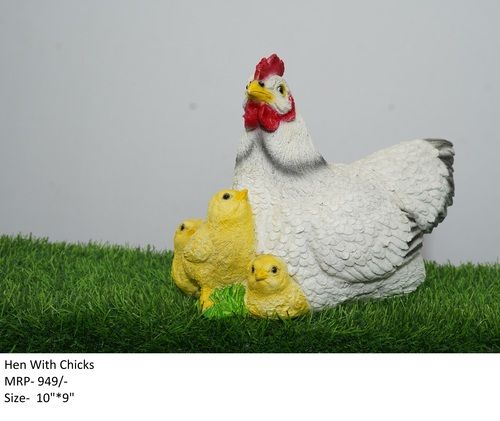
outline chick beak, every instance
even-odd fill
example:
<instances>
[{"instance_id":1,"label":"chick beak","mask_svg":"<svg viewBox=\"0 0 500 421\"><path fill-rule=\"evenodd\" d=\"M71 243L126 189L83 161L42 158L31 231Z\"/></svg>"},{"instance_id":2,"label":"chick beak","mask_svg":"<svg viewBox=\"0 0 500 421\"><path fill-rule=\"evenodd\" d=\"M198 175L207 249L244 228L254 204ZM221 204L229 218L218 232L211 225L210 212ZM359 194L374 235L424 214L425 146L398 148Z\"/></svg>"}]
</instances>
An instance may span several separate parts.
<instances>
[{"instance_id":1,"label":"chick beak","mask_svg":"<svg viewBox=\"0 0 500 421\"><path fill-rule=\"evenodd\" d=\"M257 80L253 80L247 87L246 93L249 100L257 101L261 102L270 103L274 102L274 97L273 93L263 86L263 83Z\"/></svg>"},{"instance_id":2,"label":"chick beak","mask_svg":"<svg viewBox=\"0 0 500 421\"><path fill-rule=\"evenodd\" d=\"M242 201L247 200L248 196L248 191L247 189L243 189L243 190L236 192L234 197L238 200Z\"/></svg>"},{"instance_id":3,"label":"chick beak","mask_svg":"<svg viewBox=\"0 0 500 421\"><path fill-rule=\"evenodd\" d=\"M256 281L261 281L266 279L267 277L267 273L265 270L257 269L255 273L255 277Z\"/></svg>"}]
</instances>

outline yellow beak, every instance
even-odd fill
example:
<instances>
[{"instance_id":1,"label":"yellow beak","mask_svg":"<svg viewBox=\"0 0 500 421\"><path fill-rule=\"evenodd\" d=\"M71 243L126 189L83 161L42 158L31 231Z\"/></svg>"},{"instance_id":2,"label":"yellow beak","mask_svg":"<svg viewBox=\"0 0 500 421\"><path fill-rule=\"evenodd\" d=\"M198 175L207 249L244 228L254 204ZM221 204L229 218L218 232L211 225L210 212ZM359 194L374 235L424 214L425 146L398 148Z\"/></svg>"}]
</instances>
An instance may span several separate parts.
<instances>
[{"instance_id":1,"label":"yellow beak","mask_svg":"<svg viewBox=\"0 0 500 421\"><path fill-rule=\"evenodd\" d=\"M273 103L275 98L272 92L271 92L263 86L260 85L258 80L253 80L248 86L246 92L249 100L259 101L267 103Z\"/></svg>"},{"instance_id":2,"label":"yellow beak","mask_svg":"<svg viewBox=\"0 0 500 421\"><path fill-rule=\"evenodd\" d=\"M267 277L267 273L266 271L261 269L257 269L255 273L255 278L257 281L261 281L266 279Z\"/></svg>"},{"instance_id":3,"label":"yellow beak","mask_svg":"<svg viewBox=\"0 0 500 421\"><path fill-rule=\"evenodd\" d=\"M248 196L248 190L246 189L242 189L244 190L238 191L236 192L234 196L236 200L247 200Z\"/></svg>"}]
</instances>

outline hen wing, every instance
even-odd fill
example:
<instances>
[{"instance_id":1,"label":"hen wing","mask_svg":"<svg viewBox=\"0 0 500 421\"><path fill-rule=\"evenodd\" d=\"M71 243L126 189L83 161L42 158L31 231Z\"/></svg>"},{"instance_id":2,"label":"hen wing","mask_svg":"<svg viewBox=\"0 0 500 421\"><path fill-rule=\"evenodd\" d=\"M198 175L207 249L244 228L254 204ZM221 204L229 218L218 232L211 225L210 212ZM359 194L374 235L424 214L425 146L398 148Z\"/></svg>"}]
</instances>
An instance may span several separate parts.
<instances>
[{"instance_id":1,"label":"hen wing","mask_svg":"<svg viewBox=\"0 0 500 421\"><path fill-rule=\"evenodd\" d=\"M447 208L453 203L454 189L453 171L454 153L452 142L441 139L420 139L401 143L386 149L381 150L362 159L344 167L353 175L377 183L388 192L394 196L394 200L412 217L423 232L429 232L443 220L447 213Z\"/></svg>"},{"instance_id":2,"label":"hen wing","mask_svg":"<svg viewBox=\"0 0 500 421\"><path fill-rule=\"evenodd\" d=\"M316 216L312 219L314 237L309 243L315 258L322 270L330 275L352 282L367 282L388 277L412 258L422 245L422 233L411 216L403 211L374 185L363 180L353 180L349 183L344 181L336 173L335 178L340 181L334 187L341 192L318 204Z\"/></svg>"}]
</instances>

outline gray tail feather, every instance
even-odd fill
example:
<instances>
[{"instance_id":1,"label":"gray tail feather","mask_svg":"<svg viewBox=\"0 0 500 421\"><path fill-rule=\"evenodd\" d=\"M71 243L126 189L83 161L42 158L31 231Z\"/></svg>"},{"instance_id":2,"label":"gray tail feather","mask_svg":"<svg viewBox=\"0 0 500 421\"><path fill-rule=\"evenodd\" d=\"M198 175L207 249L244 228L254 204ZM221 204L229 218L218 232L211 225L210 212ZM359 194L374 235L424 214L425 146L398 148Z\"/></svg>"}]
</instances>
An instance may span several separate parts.
<instances>
[{"instance_id":1,"label":"gray tail feather","mask_svg":"<svg viewBox=\"0 0 500 421\"><path fill-rule=\"evenodd\" d=\"M408 242L408 249L406 252L405 258L409 258L421 249L423 244L423 235L418 226L414 218L409 214L405 212L407 217L410 224L411 239Z\"/></svg>"},{"instance_id":2,"label":"gray tail feather","mask_svg":"<svg viewBox=\"0 0 500 421\"><path fill-rule=\"evenodd\" d=\"M428 142L438 150L438 158L445 164L448 173L446 177L449 186L449 190L443 209L440 211L436 220L428 232L432 231L433 228L443 221L447 214L447 208L453 204L453 199L455 191L455 187L453 175L454 154L453 144L447 140L428 138L430 139L423 139Z\"/></svg>"}]
</instances>

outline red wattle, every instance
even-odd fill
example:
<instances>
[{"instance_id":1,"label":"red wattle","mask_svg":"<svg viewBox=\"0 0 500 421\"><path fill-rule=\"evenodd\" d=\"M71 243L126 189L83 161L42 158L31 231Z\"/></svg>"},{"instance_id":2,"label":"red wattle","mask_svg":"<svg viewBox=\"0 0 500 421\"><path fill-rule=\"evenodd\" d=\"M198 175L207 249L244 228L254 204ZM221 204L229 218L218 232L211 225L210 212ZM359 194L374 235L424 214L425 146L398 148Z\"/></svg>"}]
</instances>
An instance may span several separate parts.
<instances>
[{"instance_id":1,"label":"red wattle","mask_svg":"<svg viewBox=\"0 0 500 421\"><path fill-rule=\"evenodd\" d=\"M269 132L273 132L278 129L281 121L291 121L295 119L296 115L294 101L291 96L291 101L292 107L290 111L285 114L281 115L266 103L249 101L247 103L244 110L244 122L246 130L251 131L259 127Z\"/></svg>"}]
</instances>

